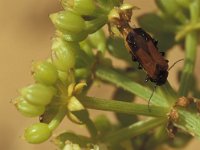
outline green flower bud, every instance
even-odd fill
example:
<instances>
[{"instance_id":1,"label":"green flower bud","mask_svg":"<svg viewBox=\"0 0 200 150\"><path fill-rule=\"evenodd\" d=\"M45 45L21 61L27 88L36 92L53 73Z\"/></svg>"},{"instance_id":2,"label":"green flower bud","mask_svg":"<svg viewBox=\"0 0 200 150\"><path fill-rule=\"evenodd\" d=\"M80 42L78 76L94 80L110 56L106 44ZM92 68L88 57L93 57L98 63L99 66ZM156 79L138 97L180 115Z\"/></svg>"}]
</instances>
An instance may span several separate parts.
<instances>
[{"instance_id":1,"label":"green flower bud","mask_svg":"<svg viewBox=\"0 0 200 150\"><path fill-rule=\"evenodd\" d=\"M48 124L42 123L38 123L34 124L25 130L24 136L27 142L31 143L32 144L38 144L43 142L47 140L51 137L52 133L53 132L49 129Z\"/></svg>"},{"instance_id":2,"label":"green flower bud","mask_svg":"<svg viewBox=\"0 0 200 150\"><path fill-rule=\"evenodd\" d=\"M75 11L81 15L93 15L93 14L95 10L95 4L94 0L74 0L74 11Z\"/></svg>"},{"instance_id":3,"label":"green flower bud","mask_svg":"<svg viewBox=\"0 0 200 150\"><path fill-rule=\"evenodd\" d=\"M61 3L66 10L70 8L74 10L74 11L80 15L92 16L94 14L95 8L95 4L94 0L61 0Z\"/></svg>"},{"instance_id":4,"label":"green flower bud","mask_svg":"<svg viewBox=\"0 0 200 150\"><path fill-rule=\"evenodd\" d=\"M54 65L51 63L44 61L45 62L34 63L33 66L33 75L36 81L47 85L51 85L55 83L56 82L58 78L58 74L56 69Z\"/></svg>"},{"instance_id":5,"label":"green flower bud","mask_svg":"<svg viewBox=\"0 0 200 150\"><path fill-rule=\"evenodd\" d=\"M15 105L18 111L23 115L27 117L35 117L39 116L43 114L45 110L45 106L37 106L30 103L26 101L23 97L19 97L18 99L17 97L16 103Z\"/></svg>"},{"instance_id":6,"label":"green flower bud","mask_svg":"<svg viewBox=\"0 0 200 150\"><path fill-rule=\"evenodd\" d=\"M88 32L86 31L84 31L80 33L69 33L65 32L62 36L64 40L71 42L78 42L82 41L87 38L88 34Z\"/></svg>"},{"instance_id":7,"label":"green flower bud","mask_svg":"<svg viewBox=\"0 0 200 150\"><path fill-rule=\"evenodd\" d=\"M68 114L69 119L75 123L79 124L83 124L83 122L82 121L77 118L79 117L76 117L73 113L73 111L78 111L85 110L84 106L82 105L76 97L73 96L69 99L67 107L68 111L67 116Z\"/></svg>"},{"instance_id":8,"label":"green flower bud","mask_svg":"<svg viewBox=\"0 0 200 150\"><path fill-rule=\"evenodd\" d=\"M75 63L75 59L76 49L78 49L79 48L78 43L70 42L63 41L61 38L58 38L54 39L52 47L53 52L52 53L52 59L53 63L56 67L59 70L63 71L67 71L72 68L74 67Z\"/></svg>"},{"instance_id":9,"label":"green flower bud","mask_svg":"<svg viewBox=\"0 0 200 150\"><path fill-rule=\"evenodd\" d=\"M56 26L57 29L64 33L66 32L67 33L80 33L84 31L85 29L85 24L84 19L80 16L70 11L60 11L62 12L55 13L50 15L50 18L55 26Z\"/></svg>"},{"instance_id":10,"label":"green flower bud","mask_svg":"<svg viewBox=\"0 0 200 150\"><path fill-rule=\"evenodd\" d=\"M46 86L42 84L36 83L24 88L20 91L22 96L30 103L32 104L45 106L50 103L54 95L55 95L56 91L53 87L49 86Z\"/></svg>"}]
</instances>

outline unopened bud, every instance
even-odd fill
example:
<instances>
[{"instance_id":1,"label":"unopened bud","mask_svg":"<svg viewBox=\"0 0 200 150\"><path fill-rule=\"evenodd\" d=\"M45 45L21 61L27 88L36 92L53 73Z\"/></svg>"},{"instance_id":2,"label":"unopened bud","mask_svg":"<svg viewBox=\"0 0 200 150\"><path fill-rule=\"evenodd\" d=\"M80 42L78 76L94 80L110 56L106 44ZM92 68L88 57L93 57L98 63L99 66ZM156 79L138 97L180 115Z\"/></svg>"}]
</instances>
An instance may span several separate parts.
<instances>
[{"instance_id":1,"label":"unopened bud","mask_svg":"<svg viewBox=\"0 0 200 150\"><path fill-rule=\"evenodd\" d=\"M56 27L59 30L64 33L81 33L84 29L85 31L85 23L82 17L70 11L60 11L62 12L55 13L50 15L50 17L53 23Z\"/></svg>"},{"instance_id":2,"label":"unopened bud","mask_svg":"<svg viewBox=\"0 0 200 150\"><path fill-rule=\"evenodd\" d=\"M24 98L25 99L30 103L36 105L46 106L46 105L50 103L52 99L56 92L55 88L51 87L52 86L47 86L43 84L36 83L24 88L20 91L21 94Z\"/></svg>"},{"instance_id":3,"label":"unopened bud","mask_svg":"<svg viewBox=\"0 0 200 150\"><path fill-rule=\"evenodd\" d=\"M51 137L52 133L53 132L49 129L48 124L42 123L37 123L35 124L34 124L25 130L24 136L27 142L34 144L38 144L43 142L47 140Z\"/></svg>"},{"instance_id":4,"label":"unopened bud","mask_svg":"<svg viewBox=\"0 0 200 150\"><path fill-rule=\"evenodd\" d=\"M94 14L95 8L95 4L94 0L61 0L61 3L66 10L70 8L74 10L74 11L80 15L92 16Z\"/></svg>"},{"instance_id":5,"label":"unopened bud","mask_svg":"<svg viewBox=\"0 0 200 150\"><path fill-rule=\"evenodd\" d=\"M43 114L45 110L45 106L42 106L34 105L28 102L22 97L18 97L16 100L16 101L15 105L18 111L23 115L27 117L35 117L39 116Z\"/></svg>"},{"instance_id":6,"label":"unopened bud","mask_svg":"<svg viewBox=\"0 0 200 150\"><path fill-rule=\"evenodd\" d=\"M54 65L51 63L45 61L43 62L33 63L33 75L36 81L40 83L43 83L47 85L51 85L55 83L56 82L58 78L58 74L56 69Z\"/></svg>"},{"instance_id":7,"label":"unopened bud","mask_svg":"<svg viewBox=\"0 0 200 150\"><path fill-rule=\"evenodd\" d=\"M75 60L76 48L80 48L77 45L77 43L69 42L67 42L63 40L60 38L55 38L53 42L52 49L53 50L52 55L52 59L53 63L56 67L58 70L65 71L65 72L74 67L75 63Z\"/></svg>"}]
</instances>

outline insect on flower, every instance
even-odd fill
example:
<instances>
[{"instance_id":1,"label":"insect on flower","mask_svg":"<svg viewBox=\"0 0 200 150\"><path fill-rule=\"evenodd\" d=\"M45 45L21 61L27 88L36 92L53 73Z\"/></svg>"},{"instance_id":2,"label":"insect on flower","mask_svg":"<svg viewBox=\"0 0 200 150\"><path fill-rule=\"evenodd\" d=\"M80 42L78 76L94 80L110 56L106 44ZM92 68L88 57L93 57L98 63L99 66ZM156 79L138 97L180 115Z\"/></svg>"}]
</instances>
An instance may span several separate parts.
<instances>
[{"instance_id":1,"label":"insect on flower","mask_svg":"<svg viewBox=\"0 0 200 150\"><path fill-rule=\"evenodd\" d=\"M112 12L114 16L109 18L110 22L109 27L116 26L119 31L123 37L125 42L125 45L132 57L132 60L138 62L139 64L138 68L143 70L147 73L145 81L147 81L146 82L150 80L151 82L155 83L153 91L149 99L148 104L148 108L149 106L150 100L152 97L155 90L157 86L160 86L166 83L168 75L168 71L178 62L184 60L182 59L181 59L177 61L170 67L168 65L168 60L167 60L163 57L164 53L165 52L159 52L157 45L158 43L159 42L154 39L146 32L141 28L132 28L129 24L132 14L132 9L134 9L134 7L123 6L120 8L114 8L116 9Z\"/></svg>"},{"instance_id":2,"label":"insect on flower","mask_svg":"<svg viewBox=\"0 0 200 150\"><path fill-rule=\"evenodd\" d=\"M155 83L157 85L162 85L166 82L168 75L168 61L161 55L163 54L159 52L157 48L157 41L156 41L147 33L141 28L135 28L127 34L126 39L126 46L132 56L132 58L133 60L138 62L139 64L139 68L143 68L146 72L147 74L146 81L150 80L151 81Z\"/></svg>"},{"instance_id":3,"label":"insect on flower","mask_svg":"<svg viewBox=\"0 0 200 150\"><path fill-rule=\"evenodd\" d=\"M139 64L139 69L143 69L147 74L146 79L145 81L149 81L154 82L157 87L157 85L159 86L165 84L166 81L168 76L168 68L169 68L168 64L168 60L166 60L163 56L164 53L158 51L157 44L158 42L155 40L146 32L141 28L131 28L129 24L132 13L132 9L131 11L124 11L118 10L119 17L117 18L113 18L112 22L118 29L123 36L125 43L125 45L132 57L132 61L137 61Z\"/></svg>"},{"instance_id":4,"label":"insect on flower","mask_svg":"<svg viewBox=\"0 0 200 150\"><path fill-rule=\"evenodd\" d=\"M155 40L146 32L141 28L132 28L129 24L132 14L132 9L128 10L123 10L119 9L117 10L118 16L111 19L111 25L114 24L123 36L125 43L125 45L132 57L132 61L137 61L139 64L138 69L143 69L146 73L147 75L145 80L146 82L150 80L151 82L155 83L154 89L155 91L156 86L160 86L166 83L168 75L169 66L168 65L168 60L166 60L163 56L164 53L158 51L157 44L158 42ZM152 92L152 94L149 100L149 102L151 98L153 94Z\"/></svg>"}]
</instances>

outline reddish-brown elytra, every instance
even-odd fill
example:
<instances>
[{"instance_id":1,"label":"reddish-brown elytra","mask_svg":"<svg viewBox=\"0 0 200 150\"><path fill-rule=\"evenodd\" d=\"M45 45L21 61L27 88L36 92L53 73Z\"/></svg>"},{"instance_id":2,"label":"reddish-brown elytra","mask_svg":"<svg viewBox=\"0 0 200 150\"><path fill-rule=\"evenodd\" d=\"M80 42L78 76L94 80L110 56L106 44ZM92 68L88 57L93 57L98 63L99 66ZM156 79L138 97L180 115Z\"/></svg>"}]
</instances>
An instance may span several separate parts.
<instances>
[{"instance_id":1,"label":"reddish-brown elytra","mask_svg":"<svg viewBox=\"0 0 200 150\"><path fill-rule=\"evenodd\" d=\"M165 84L168 76L168 68L169 68L168 64L168 60L167 60L163 57L162 53L158 51L157 45L157 41L153 39L150 35L141 28L131 28L129 24L132 13L132 11L124 11L119 9L117 10L120 17L116 18L112 18L111 23L115 25L123 36L125 43L126 47L131 55L133 60L133 61L137 61L139 64L139 68L143 68L143 69L147 74L146 81L150 80L150 81L155 83L155 86L159 86Z\"/></svg>"},{"instance_id":2,"label":"reddish-brown elytra","mask_svg":"<svg viewBox=\"0 0 200 150\"><path fill-rule=\"evenodd\" d=\"M141 67L146 71L147 75L146 81L150 80L151 81L155 83L157 85L162 85L166 82L168 75L168 61L164 59L164 58L157 48L157 42L147 33L141 28L134 28L136 29L131 29L133 30L129 32L126 38L126 46L128 49L133 58L133 60L138 62Z\"/></svg>"},{"instance_id":3,"label":"reddish-brown elytra","mask_svg":"<svg viewBox=\"0 0 200 150\"><path fill-rule=\"evenodd\" d=\"M146 80L145 79L146 83L149 79L152 83L153 81L155 84L153 91L150 97L148 103L148 107L150 111L149 105L150 101L156 88L156 86L160 86L166 83L168 75L168 60L166 60L158 50L157 45L157 41L156 41L147 33L141 28L136 28L131 30L127 35L125 40L126 46L132 56L133 60L138 62L139 63L139 67L143 68L146 72L147 73Z\"/></svg>"},{"instance_id":4,"label":"reddish-brown elytra","mask_svg":"<svg viewBox=\"0 0 200 150\"><path fill-rule=\"evenodd\" d=\"M168 64L168 60L165 59L162 54L164 54L158 51L157 45L157 41L153 39L150 35L141 28L134 28L130 27L129 23L132 15L132 10L123 10L117 9L119 17L115 17L111 19L111 26L112 24L117 27L120 32L123 36L125 43L126 47L131 55L133 60L133 61L137 61L139 64L139 68L143 68L143 69L147 74L146 81L150 80L150 81L155 83L154 89L149 99L148 106L151 98L156 88L156 86L160 86L166 83L168 75L168 68L169 68Z\"/></svg>"}]
</instances>

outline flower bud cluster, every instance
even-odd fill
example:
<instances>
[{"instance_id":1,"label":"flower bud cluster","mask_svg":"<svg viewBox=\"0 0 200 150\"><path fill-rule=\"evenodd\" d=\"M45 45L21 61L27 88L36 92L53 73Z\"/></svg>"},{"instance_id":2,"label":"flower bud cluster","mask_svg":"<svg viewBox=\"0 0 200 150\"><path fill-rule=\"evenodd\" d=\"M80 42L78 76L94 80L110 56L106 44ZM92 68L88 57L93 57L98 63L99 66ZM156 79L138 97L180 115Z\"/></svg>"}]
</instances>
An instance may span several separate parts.
<instances>
[{"instance_id":1,"label":"flower bud cluster","mask_svg":"<svg viewBox=\"0 0 200 150\"><path fill-rule=\"evenodd\" d=\"M101 57L104 55L106 47L106 39L104 33L100 28L107 23L108 13L115 6L120 5L121 0L106 1L96 0L62 0L61 3L64 9L64 10L50 15L50 18L55 26L56 30L56 36L52 41L52 52L51 57L43 61L35 62L32 65L32 73L35 83L21 89L20 92L20 96L16 98L15 105L18 111L23 115L27 117L40 117L40 123L35 123L25 130L24 136L27 141L34 144L43 142L51 137L53 131L59 124L66 114L70 120L78 124L83 124L88 120L89 116L88 112L78 99L78 95L81 93L83 88L87 84L81 80L86 80L93 75L92 74L96 61L96 57ZM110 64L110 61L105 59L104 63ZM98 49L97 53L92 52L93 49Z\"/></svg>"},{"instance_id":2,"label":"flower bud cluster","mask_svg":"<svg viewBox=\"0 0 200 150\"><path fill-rule=\"evenodd\" d=\"M47 86L43 84L37 83L36 83L24 88L20 91L21 95L21 96L17 98L16 102L16 106L19 111L24 115L28 117L35 117L39 116L43 114L45 110L45 108L51 101L56 92L56 90L55 88L51 86Z\"/></svg>"},{"instance_id":3,"label":"flower bud cluster","mask_svg":"<svg viewBox=\"0 0 200 150\"><path fill-rule=\"evenodd\" d=\"M84 106L79 102L75 95L80 94L83 88L86 84L82 82L78 84L75 84L75 78L74 71L76 63L76 56L80 48L78 43L74 42L68 42L58 37L53 40L52 51L52 57L46 60L38 62L34 62L32 66L32 73L35 80L35 83L21 89L20 92L20 96L16 99L15 104L19 112L21 112L24 116L29 117L36 117L40 116L42 123L38 123L34 124L25 130L24 138L30 143L40 143L48 139L57 125L54 125L55 120L57 120L57 117L60 118L58 114L62 111L61 108L65 110L65 114L61 116L68 115L69 119L76 123L82 123L72 112L74 111L85 110Z\"/></svg>"},{"instance_id":4,"label":"flower bud cluster","mask_svg":"<svg viewBox=\"0 0 200 150\"><path fill-rule=\"evenodd\" d=\"M64 9L64 10L50 15L50 18L61 36L67 41L77 41L79 42L84 40L88 35L93 33L97 31L100 28L107 23L107 15L110 10L117 5L118 5L122 2L119 0L117 0L113 2L111 1L106 2L106 1L83 0L61 0L61 3Z\"/></svg>"}]
</instances>

